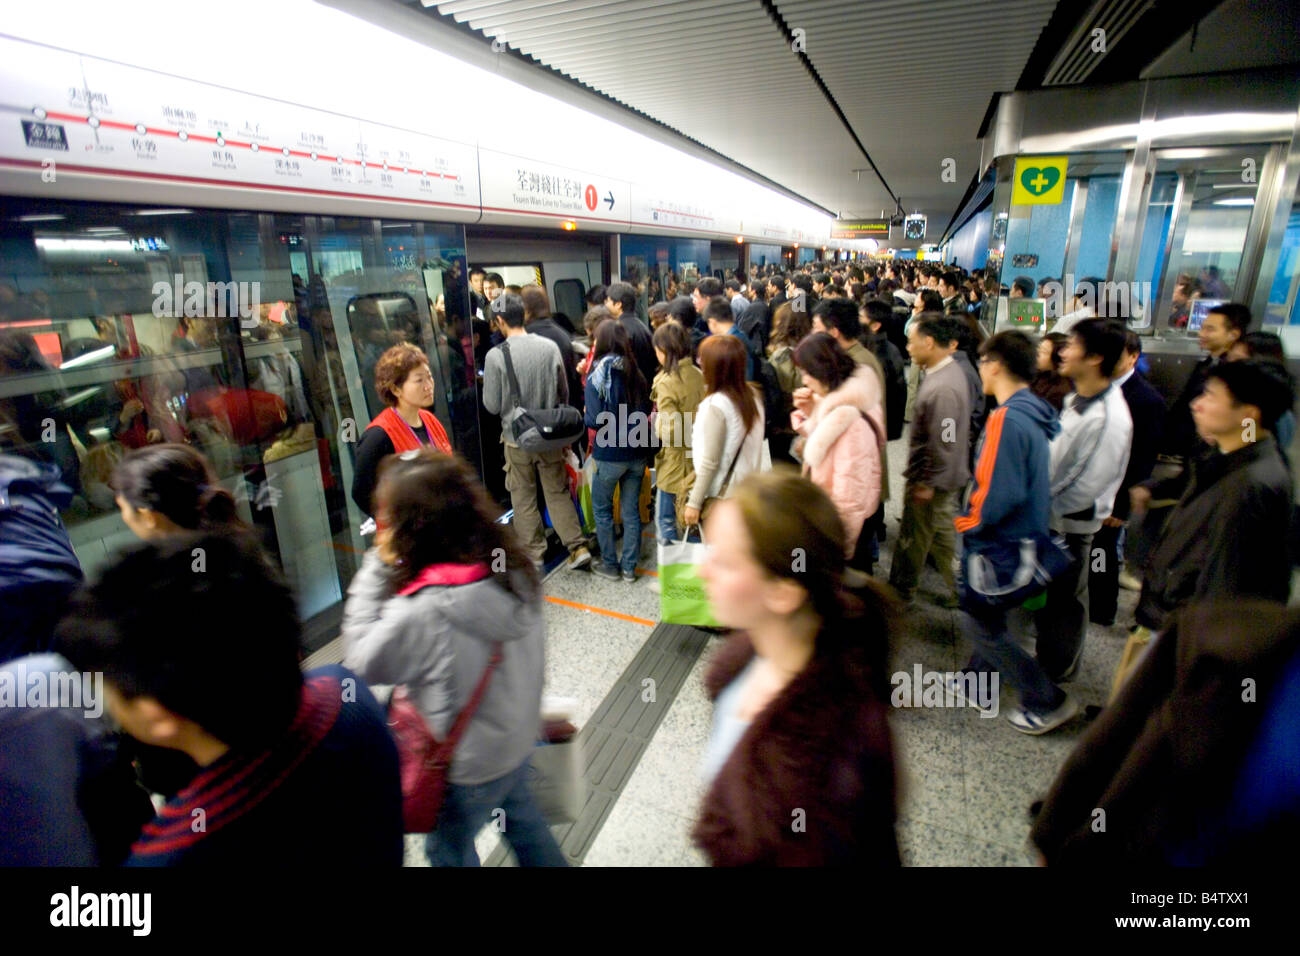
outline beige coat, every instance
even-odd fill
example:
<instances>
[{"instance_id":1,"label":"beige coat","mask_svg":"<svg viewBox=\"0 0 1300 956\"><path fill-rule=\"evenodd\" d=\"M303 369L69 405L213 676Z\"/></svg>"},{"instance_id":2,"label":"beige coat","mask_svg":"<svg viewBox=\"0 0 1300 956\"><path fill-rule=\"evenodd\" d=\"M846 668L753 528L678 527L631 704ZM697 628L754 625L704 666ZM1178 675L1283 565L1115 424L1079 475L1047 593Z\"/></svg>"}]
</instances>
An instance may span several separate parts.
<instances>
[{"instance_id":1,"label":"beige coat","mask_svg":"<svg viewBox=\"0 0 1300 956\"><path fill-rule=\"evenodd\" d=\"M681 359L674 373L662 370L655 376L652 386L652 400L656 407L656 434L662 446L655 457L656 483L660 490L674 495L688 493L694 481L693 462L688 452L692 444L693 421L706 390L703 375L690 358Z\"/></svg>"}]
</instances>

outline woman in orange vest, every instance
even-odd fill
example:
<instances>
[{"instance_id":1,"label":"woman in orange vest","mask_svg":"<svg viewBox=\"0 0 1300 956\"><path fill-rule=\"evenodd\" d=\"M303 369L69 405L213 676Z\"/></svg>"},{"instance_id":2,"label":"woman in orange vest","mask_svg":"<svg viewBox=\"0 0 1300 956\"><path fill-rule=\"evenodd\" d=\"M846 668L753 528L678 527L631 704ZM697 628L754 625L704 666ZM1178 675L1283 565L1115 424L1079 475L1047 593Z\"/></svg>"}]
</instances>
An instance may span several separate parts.
<instances>
[{"instance_id":1,"label":"woman in orange vest","mask_svg":"<svg viewBox=\"0 0 1300 956\"><path fill-rule=\"evenodd\" d=\"M405 342L388 349L379 359L375 368L375 390L388 407L369 424L358 443L352 492L353 501L367 515L372 514L372 496L376 483L379 464L386 456L414 450L430 445L447 454L452 454L452 447L444 429L432 413L426 410L435 401L434 380L427 357L420 348Z\"/></svg>"}]
</instances>

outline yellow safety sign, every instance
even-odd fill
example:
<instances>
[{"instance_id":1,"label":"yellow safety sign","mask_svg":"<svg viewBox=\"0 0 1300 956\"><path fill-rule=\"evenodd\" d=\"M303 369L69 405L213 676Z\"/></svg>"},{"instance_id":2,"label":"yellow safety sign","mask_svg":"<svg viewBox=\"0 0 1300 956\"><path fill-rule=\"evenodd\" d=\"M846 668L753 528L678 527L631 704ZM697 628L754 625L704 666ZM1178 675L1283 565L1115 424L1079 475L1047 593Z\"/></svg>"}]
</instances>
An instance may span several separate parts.
<instances>
[{"instance_id":1,"label":"yellow safety sign","mask_svg":"<svg viewBox=\"0 0 1300 956\"><path fill-rule=\"evenodd\" d=\"M1012 205L1048 204L1059 204L1063 201L1068 156L1030 156L1017 158L1014 168Z\"/></svg>"}]
</instances>

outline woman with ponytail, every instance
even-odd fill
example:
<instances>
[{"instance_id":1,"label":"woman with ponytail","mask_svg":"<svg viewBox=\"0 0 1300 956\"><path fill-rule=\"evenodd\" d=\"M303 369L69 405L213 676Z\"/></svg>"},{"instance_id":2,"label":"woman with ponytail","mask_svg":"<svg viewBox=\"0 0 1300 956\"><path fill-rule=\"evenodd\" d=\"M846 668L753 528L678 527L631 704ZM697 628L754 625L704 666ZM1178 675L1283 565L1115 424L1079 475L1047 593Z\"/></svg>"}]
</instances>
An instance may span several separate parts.
<instances>
[{"instance_id":1,"label":"woman with ponytail","mask_svg":"<svg viewBox=\"0 0 1300 956\"><path fill-rule=\"evenodd\" d=\"M715 702L714 726L702 770L711 783L693 834L695 842L716 866L899 865L895 832L895 774L888 723L888 649L893 620L892 604L871 580L846 568L845 529L836 508L823 489L786 466L747 477L705 522L710 554L701 571L716 619L736 631L710 664L705 686Z\"/></svg>"},{"instance_id":2,"label":"woman with ponytail","mask_svg":"<svg viewBox=\"0 0 1300 956\"><path fill-rule=\"evenodd\" d=\"M216 475L208 459L188 444L165 443L146 446L128 453L115 468L109 482L125 524L141 540L152 543L180 533L217 531L250 532L250 528L239 519L234 498L217 484ZM137 761L142 782L152 792L161 793L171 798L190 783L199 770L197 764L181 750L123 740L124 751ZM276 571L262 549L257 550L267 561L268 575Z\"/></svg>"},{"instance_id":3,"label":"woman with ponytail","mask_svg":"<svg viewBox=\"0 0 1300 956\"><path fill-rule=\"evenodd\" d=\"M138 449L127 454L114 470L111 483L121 515L128 528L142 540L152 540L162 536L187 531L205 531L222 529L249 530L239 518L233 497L218 485L216 476L208 460L191 446L166 442Z\"/></svg>"}]
</instances>

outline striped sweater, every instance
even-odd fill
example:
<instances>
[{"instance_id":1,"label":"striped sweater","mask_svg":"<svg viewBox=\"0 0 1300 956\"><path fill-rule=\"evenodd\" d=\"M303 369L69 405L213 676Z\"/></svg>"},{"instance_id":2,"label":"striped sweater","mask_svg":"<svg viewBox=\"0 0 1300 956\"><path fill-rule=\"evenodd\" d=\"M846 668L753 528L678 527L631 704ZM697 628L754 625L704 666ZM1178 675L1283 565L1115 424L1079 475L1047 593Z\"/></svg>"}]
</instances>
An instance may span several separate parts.
<instances>
[{"instance_id":1,"label":"striped sweater","mask_svg":"<svg viewBox=\"0 0 1300 956\"><path fill-rule=\"evenodd\" d=\"M387 729L386 716L364 683L344 668L334 664L305 674L298 714L283 736L261 751L231 750L204 770L145 827L133 848L127 866L300 867L326 873L345 859L350 867L400 866L403 858L402 806L396 747Z\"/></svg>"}]
</instances>

